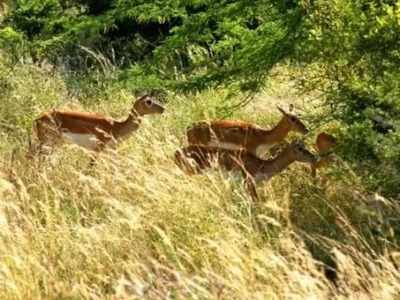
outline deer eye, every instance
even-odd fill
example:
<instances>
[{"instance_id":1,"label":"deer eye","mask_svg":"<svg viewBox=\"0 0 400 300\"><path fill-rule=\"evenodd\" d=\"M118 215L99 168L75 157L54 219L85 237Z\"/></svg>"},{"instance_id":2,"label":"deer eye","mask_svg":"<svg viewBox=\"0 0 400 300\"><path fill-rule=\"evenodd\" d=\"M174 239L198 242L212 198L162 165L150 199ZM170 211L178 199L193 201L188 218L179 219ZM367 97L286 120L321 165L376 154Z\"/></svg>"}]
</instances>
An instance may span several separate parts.
<instances>
[{"instance_id":1,"label":"deer eye","mask_svg":"<svg viewBox=\"0 0 400 300\"><path fill-rule=\"evenodd\" d=\"M152 107L153 101L149 99L145 101L146 106L150 107L151 105Z\"/></svg>"}]
</instances>

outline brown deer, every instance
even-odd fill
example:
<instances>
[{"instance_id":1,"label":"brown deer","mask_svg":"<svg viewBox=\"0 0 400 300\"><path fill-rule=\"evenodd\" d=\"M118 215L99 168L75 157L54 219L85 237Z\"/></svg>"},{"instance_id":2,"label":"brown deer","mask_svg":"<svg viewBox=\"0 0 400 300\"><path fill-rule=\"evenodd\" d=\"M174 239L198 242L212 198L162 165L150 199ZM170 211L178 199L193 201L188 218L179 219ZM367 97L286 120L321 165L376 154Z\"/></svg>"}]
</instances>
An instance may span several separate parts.
<instances>
[{"instance_id":1,"label":"brown deer","mask_svg":"<svg viewBox=\"0 0 400 300\"><path fill-rule=\"evenodd\" d=\"M291 164L296 161L308 163L312 164L316 162L315 156L307 150L302 142L295 141L290 144L279 154L275 158L267 160L260 159L246 150L234 150L198 145L191 145L175 151L175 162L183 171L190 175L201 173L204 169L212 167L213 163L222 168L228 171L239 172L244 176L246 188L254 199L258 198L255 187L255 183L264 180L268 180L285 169Z\"/></svg>"},{"instance_id":2,"label":"brown deer","mask_svg":"<svg viewBox=\"0 0 400 300\"><path fill-rule=\"evenodd\" d=\"M243 121L227 120L208 121L203 121L193 124L187 131L187 137L190 145L199 145L223 148L233 150L245 149L254 155L259 157L274 145L283 141L287 136L290 131L295 131L303 134L307 134L308 130L298 117L278 107L279 110L282 114L282 118L275 127L269 130Z\"/></svg>"},{"instance_id":3,"label":"brown deer","mask_svg":"<svg viewBox=\"0 0 400 300\"><path fill-rule=\"evenodd\" d=\"M149 95L145 95L136 100L128 116L125 120L121 121L96 113L88 112L68 111L52 110L44 113L34 121L34 131L39 142L39 151L41 151L43 146L48 146L53 147L61 144L65 142L70 142L97 153L101 151L108 145L115 145L120 141L126 138L139 128L142 116L153 114L162 114L164 111L164 107Z\"/></svg>"}]
</instances>

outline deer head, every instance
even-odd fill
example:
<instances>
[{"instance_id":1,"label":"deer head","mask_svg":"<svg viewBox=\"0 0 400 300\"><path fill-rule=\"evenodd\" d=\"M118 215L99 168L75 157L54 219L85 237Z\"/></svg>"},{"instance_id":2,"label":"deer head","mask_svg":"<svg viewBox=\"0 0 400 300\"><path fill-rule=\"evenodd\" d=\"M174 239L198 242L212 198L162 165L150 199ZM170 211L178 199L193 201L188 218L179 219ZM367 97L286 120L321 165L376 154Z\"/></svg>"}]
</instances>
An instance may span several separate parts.
<instances>
[{"instance_id":1,"label":"deer head","mask_svg":"<svg viewBox=\"0 0 400 300\"><path fill-rule=\"evenodd\" d=\"M161 114L163 113L165 109L163 105L156 100L156 99L149 95L144 95L135 101L133 105L132 113L136 114L140 116L151 114Z\"/></svg>"},{"instance_id":2,"label":"deer head","mask_svg":"<svg viewBox=\"0 0 400 300\"><path fill-rule=\"evenodd\" d=\"M302 134L306 134L310 131L307 128L297 116L291 113L287 112L282 108L279 106L277 106L278 110L282 113L285 118L285 119L294 131L296 131ZM290 112L293 110L294 106L292 104L289 106Z\"/></svg>"},{"instance_id":3,"label":"deer head","mask_svg":"<svg viewBox=\"0 0 400 300\"><path fill-rule=\"evenodd\" d=\"M313 154L308 150L306 148L303 141L299 140L294 140L289 146L289 148L292 154L296 161L313 164L317 162L317 157Z\"/></svg>"}]
</instances>

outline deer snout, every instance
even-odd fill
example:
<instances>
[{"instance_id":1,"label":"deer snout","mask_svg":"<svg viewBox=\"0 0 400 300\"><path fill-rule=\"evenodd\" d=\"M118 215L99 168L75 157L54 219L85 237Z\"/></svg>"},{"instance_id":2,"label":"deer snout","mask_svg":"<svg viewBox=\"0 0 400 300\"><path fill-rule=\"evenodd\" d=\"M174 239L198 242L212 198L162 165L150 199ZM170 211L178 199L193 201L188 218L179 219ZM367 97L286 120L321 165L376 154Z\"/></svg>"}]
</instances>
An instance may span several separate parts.
<instances>
[{"instance_id":1,"label":"deer snout","mask_svg":"<svg viewBox=\"0 0 400 300\"><path fill-rule=\"evenodd\" d=\"M304 148L300 150L301 152L299 160L305 163L310 163L312 165L316 164L318 161L319 160L318 157L306 149Z\"/></svg>"},{"instance_id":2,"label":"deer snout","mask_svg":"<svg viewBox=\"0 0 400 300\"><path fill-rule=\"evenodd\" d=\"M165 107L163 105L159 104L157 104L157 109L159 114L161 114L165 111Z\"/></svg>"},{"instance_id":3,"label":"deer snout","mask_svg":"<svg viewBox=\"0 0 400 300\"><path fill-rule=\"evenodd\" d=\"M299 129L300 133L304 135L308 134L309 132L309 130L306 126L302 124Z\"/></svg>"},{"instance_id":4,"label":"deer snout","mask_svg":"<svg viewBox=\"0 0 400 300\"><path fill-rule=\"evenodd\" d=\"M310 163L313 165L317 163L318 162L318 158L314 155L310 153Z\"/></svg>"}]
</instances>

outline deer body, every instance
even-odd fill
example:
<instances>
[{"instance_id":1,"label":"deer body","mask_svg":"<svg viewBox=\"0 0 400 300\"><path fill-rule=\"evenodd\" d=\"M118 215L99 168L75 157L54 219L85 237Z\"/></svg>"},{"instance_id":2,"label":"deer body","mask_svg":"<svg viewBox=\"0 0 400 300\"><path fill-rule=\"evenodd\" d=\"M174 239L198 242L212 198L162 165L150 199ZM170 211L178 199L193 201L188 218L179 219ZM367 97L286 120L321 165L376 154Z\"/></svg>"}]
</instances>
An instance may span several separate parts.
<instances>
[{"instance_id":1,"label":"deer body","mask_svg":"<svg viewBox=\"0 0 400 300\"><path fill-rule=\"evenodd\" d=\"M294 115L290 114L279 108L283 115L281 119L275 127L269 130L260 127L246 122L231 120L220 120L208 122L203 121L196 123L187 130L187 136L189 144L194 145L199 145L222 148L230 150L236 150L245 149L254 155L259 156L274 145L283 141L287 136L290 131L296 131L306 135L308 131L304 124Z\"/></svg>"},{"instance_id":2,"label":"deer body","mask_svg":"<svg viewBox=\"0 0 400 300\"><path fill-rule=\"evenodd\" d=\"M194 174L202 172L204 169L212 167L213 161L218 166L228 171L239 172L244 175L246 187L254 198L257 198L254 183L267 180L285 169L291 164L296 161L313 163L317 160L314 155L304 148L302 144L297 142L293 142L288 146L275 158L268 160L264 160L257 157L251 153L245 150L233 150L197 145L191 145L175 152L175 161L178 166L188 174Z\"/></svg>"},{"instance_id":3,"label":"deer body","mask_svg":"<svg viewBox=\"0 0 400 300\"><path fill-rule=\"evenodd\" d=\"M123 121L119 121L97 113L53 110L42 114L34 123L34 130L41 146L45 145L52 146L66 142L70 142L92 151L102 151L106 145L115 144L127 137L133 132L139 128L141 117L147 114L161 114L165 109L149 96L144 96L135 102L131 111L127 118Z\"/></svg>"}]
</instances>

